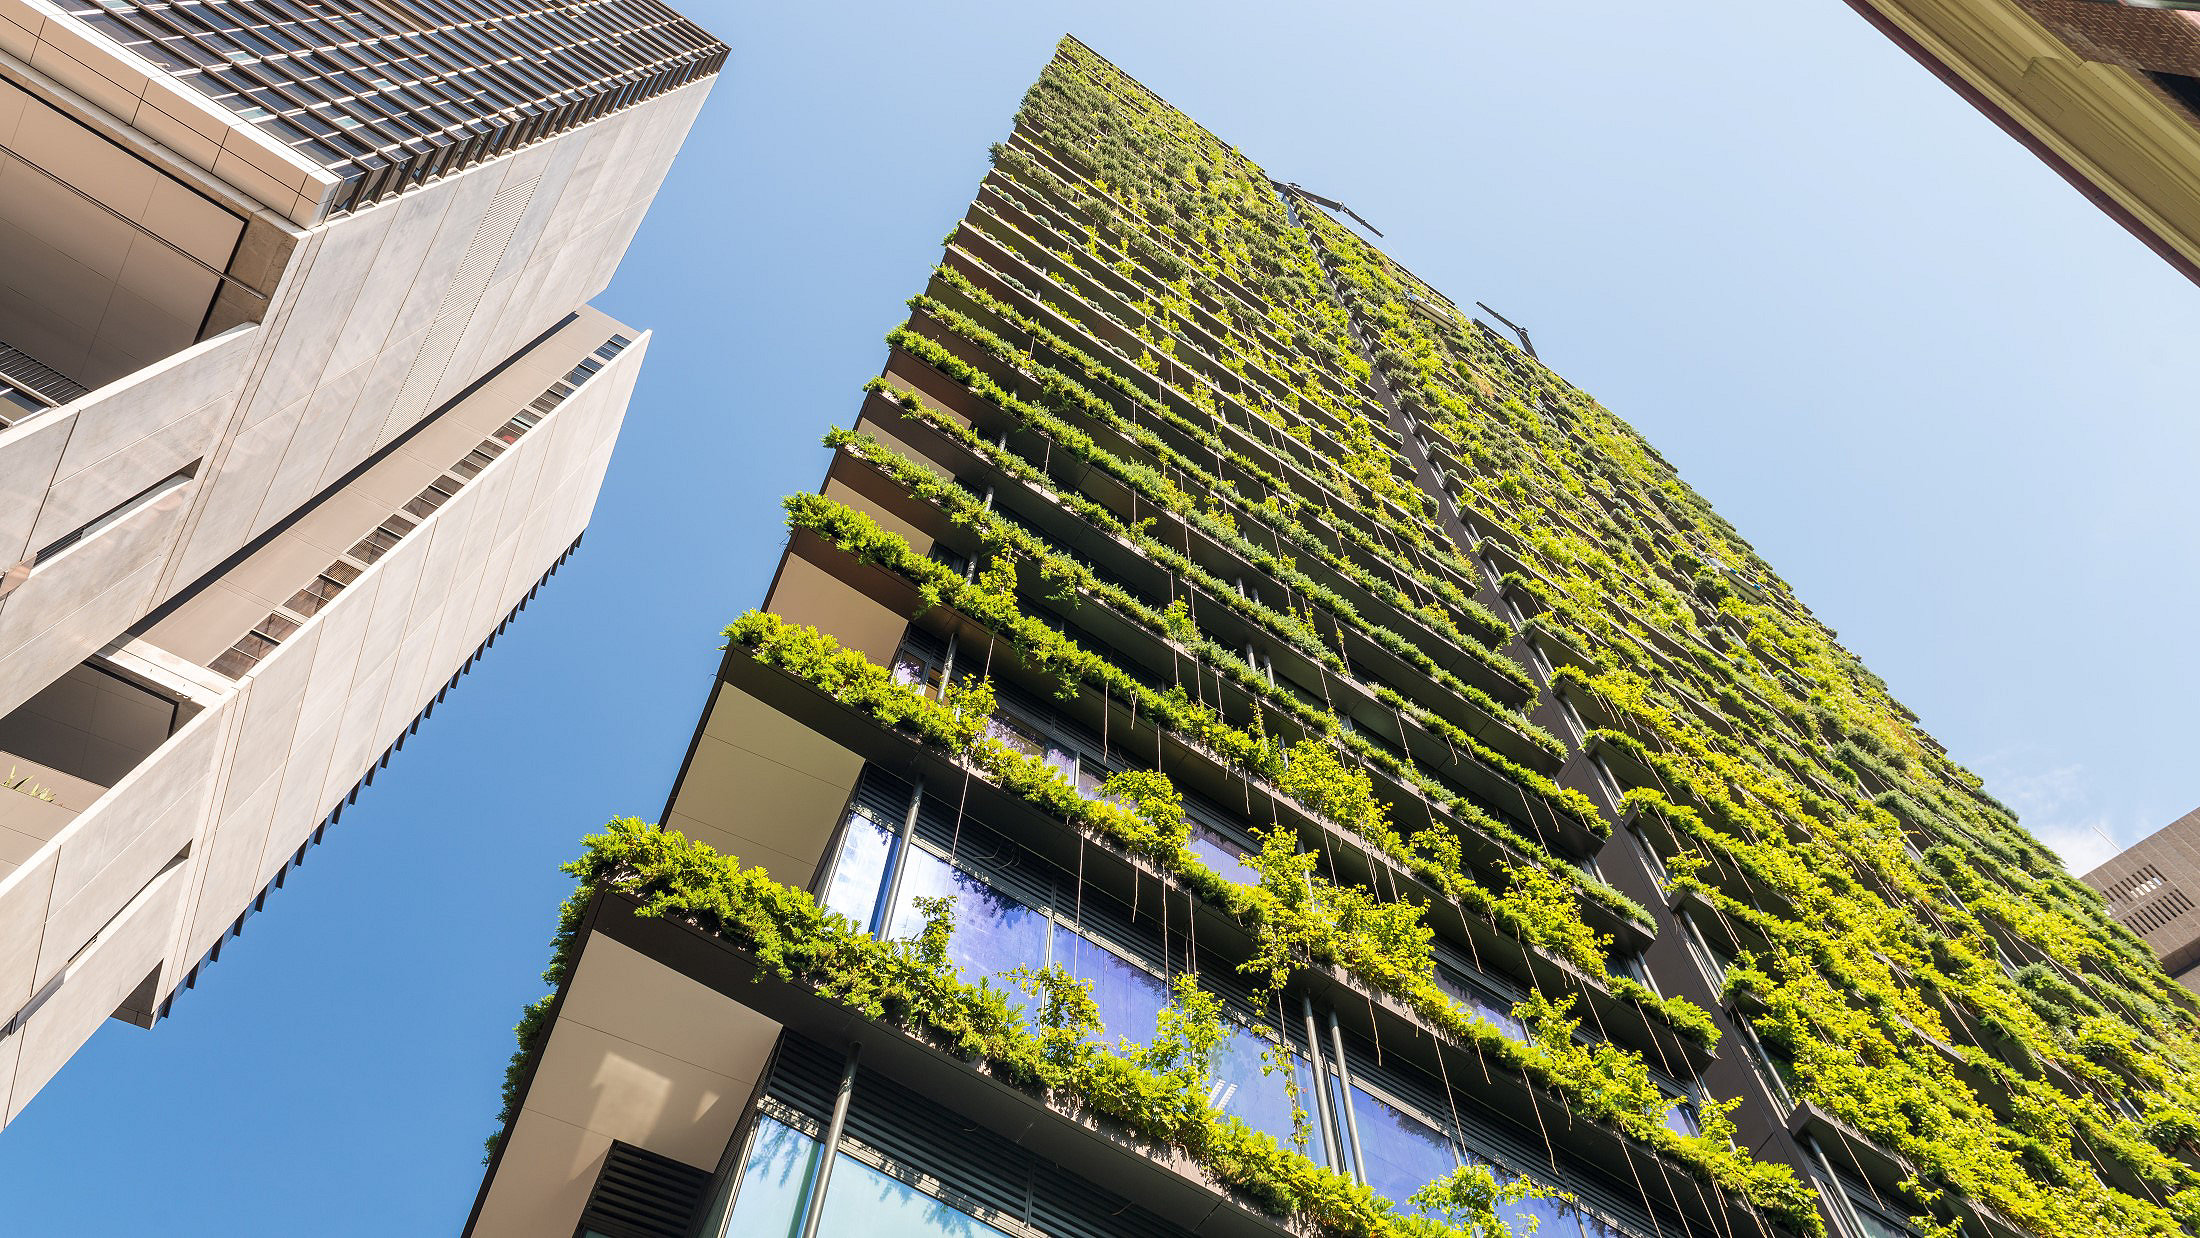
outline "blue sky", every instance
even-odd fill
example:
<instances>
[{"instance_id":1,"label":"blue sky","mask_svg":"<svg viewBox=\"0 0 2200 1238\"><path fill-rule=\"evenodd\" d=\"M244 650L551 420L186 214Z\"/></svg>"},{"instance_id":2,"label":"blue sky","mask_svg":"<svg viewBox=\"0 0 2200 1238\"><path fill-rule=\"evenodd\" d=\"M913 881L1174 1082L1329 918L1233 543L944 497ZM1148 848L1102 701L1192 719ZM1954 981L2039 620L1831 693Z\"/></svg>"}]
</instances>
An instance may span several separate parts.
<instances>
[{"instance_id":1,"label":"blue sky","mask_svg":"<svg viewBox=\"0 0 2200 1238\"><path fill-rule=\"evenodd\" d=\"M729 5L682 6L735 47L732 60L603 307L657 333L605 492L582 550L156 1032L109 1023L0 1139L0 1195L21 1235L455 1233L472 1201L517 1009L534 995L575 840L611 815L658 813L706 692L721 626L760 599L783 540L776 497L820 481L824 427L849 420L883 345L1056 38L1072 30L1285 179L1343 199L1385 231L1388 250L1463 303L1482 299L1529 328L1546 360L1644 431L1955 752L2078 866L2200 804L2184 709L2200 685L2186 617L2200 609L2186 485L2200 441L2191 328L2200 294L1839 3L1595 4L1178 4Z\"/></svg>"}]
</instances>

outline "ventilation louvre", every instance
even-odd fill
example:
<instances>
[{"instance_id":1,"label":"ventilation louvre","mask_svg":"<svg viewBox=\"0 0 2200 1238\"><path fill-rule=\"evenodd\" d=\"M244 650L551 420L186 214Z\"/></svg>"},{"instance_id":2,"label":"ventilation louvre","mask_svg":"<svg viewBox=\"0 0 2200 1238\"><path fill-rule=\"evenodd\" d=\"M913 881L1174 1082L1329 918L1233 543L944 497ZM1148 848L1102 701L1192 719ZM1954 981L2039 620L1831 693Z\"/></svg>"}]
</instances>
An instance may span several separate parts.
<instances>
[{"instance_id":1,"label":"ventilation louvre","mask_svg":"<svg viewBox=\"0 0 2200 1238\"><path fill-rule=\"evenodd\" d=\"M614 1141L581 1218L580 1230L610 1238L687 1238L712 1175L703 1170L626 1143Z\"/></svg>"}]
</instances>

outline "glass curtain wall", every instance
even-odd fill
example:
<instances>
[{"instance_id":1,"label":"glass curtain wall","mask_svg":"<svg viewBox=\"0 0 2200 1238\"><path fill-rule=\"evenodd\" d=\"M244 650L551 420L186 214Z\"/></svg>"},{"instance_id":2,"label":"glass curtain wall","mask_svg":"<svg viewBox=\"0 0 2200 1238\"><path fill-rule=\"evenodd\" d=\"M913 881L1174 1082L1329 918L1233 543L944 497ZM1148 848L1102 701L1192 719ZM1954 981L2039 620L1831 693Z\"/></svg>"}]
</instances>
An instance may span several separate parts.
<instances>
[{"instance_id":1,"label":"glass curtain wall","mask_svg":"<svg viewBox=\"0 0 2200 1238\"><path fill-rule=\"evenodd\" d=\"M1101 890L1078 888L1074 875L1056 870L978 822L923 809L909 829L910 786L887 774L867 769L824 884L826 907L886 939L908 939L924 927L918 899L951 896L955 901L949 957L968 982L987 977L1023 1009L1028 1001L1008 974L1018 969L1058 963L1091 988L1105 1028L1098 1041L1147 1041L1170 994L1171 966L1148 908L1143 917ZM1490 1154L1448 1114L1446 1101L1404 1099L1439 1087L1433 1080L1390 1087L1379 1055L1353 1054L1348 1087L1328 1044L1319 1035L1321 1088L1296 1024L1300 1016L1260 1019L1234 989L1227 963L1203 960L1201 983L1224 998L1229 1032L1213 1066L1210 1101L1287 1146L1295 1136L1290 1090L1277 1064L1279 1034L1291 1040L1288 1062L1307 1110L1305 1151L1311 1158L1355 1177L1402 1207L1411 1195L1462 1165L1488 1165L1508 1179L1535 1162L1515 1153ZM1533 1199L1505 1206L1521 1234L1531 1218L1540 1238L1603 1238L1637 1232L1560 1200ZM1515 1039L1528 1035L1510 1007L1518 998L1499 980L1468 969L1446 967L1439 972L1445 991ZM1089 758L1074 740L1019 719L1022 738L1064 765L1065 777ZM1332 1154L1325 1131L1342 1141ZM1692 1125L1692 1116L1680 1112L1674 1122ZM1078 783L1096 794L1097 779Z\"/></svg>"}]
</instances>

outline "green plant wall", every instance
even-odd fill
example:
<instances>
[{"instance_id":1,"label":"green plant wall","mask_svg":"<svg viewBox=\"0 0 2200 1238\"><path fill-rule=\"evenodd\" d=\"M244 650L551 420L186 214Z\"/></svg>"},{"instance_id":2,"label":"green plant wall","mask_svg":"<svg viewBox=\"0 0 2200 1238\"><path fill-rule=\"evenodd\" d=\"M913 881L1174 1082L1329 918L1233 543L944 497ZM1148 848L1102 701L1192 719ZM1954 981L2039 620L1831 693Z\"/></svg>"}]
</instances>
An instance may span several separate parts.
<instances>
[{"instance_id":1,"label":"green plant wall","mask_svg":"<svg viewBox=\"0 0 2200 1238\"><path fill-rule=\"evenodd\" d=\"M897 495L896 513L973 561L957 571L858 507L817 493L787 500L790 529L907 584L915 622L983 632L989 678L1134 719L1309 825L1267 832L1255 883L1227 881L1190 853L1171 769L1143 770L1091 801L1042 764L984 736L992 682L929 697L820 633L753 612L727 630L730 650L800 679L1144 864L1243 925L1260 947L1245 966L1278 993L1309 967L1335 968L1402 1003L1430 1036L1506 1062L1563 1105L1705 1183L1756 1231L1821 1232L1808 1186L1730 1139L1729 1098L1711 1098L1701 1135L1674 1134L1642 1048L1595 1012L1619 1010L1705 1050L1723 1041L1713 1013L1624 975L1617 945L1659 919L1572 861L1625 821L1660 849L1667 889L1732 957L1721 1017L1746 1020L1795 1097L1909 1166L1889 1205L1950 1233L1985 1216L2044 1238L2172 1234L2200 1229L2200 1051L2192 1001L1969 773L1958 767L1731 528L1632 429L1081 44L1067 39L1032 91L925 292L914 298L857 428L828 435L837 463ZM652 906L690 919L729 891L778 911L770 931L830 991L834 957L923 985L921 949L862 944L723 859L651 855L710 875L709 890ZM1437 989L1429 945L1472 919L1518 944L1534 1038L1514 1041ZM1145 1070L1166 1094L1173 1064L1128 1045L1115 1063L1047 1059L1047 1030L872 998L941 1035L978 1020L986 1053L1029 1073ZM1285 1148L1256 1175L1264 1198L1338 1233L1390 1233L1391 1204L1349 1198ZM1169 1118L1172 1140L1225 1149L1215 1173L1241 1190L1247 1145L1194 1106ZM587 880L641 880L624 832L586 861ZM1453 1183L1453 1217L1471 1225L1492 1192L1524 1185ZM1342 839L1385 881L1345 881L1325 851ZM1622 784L1618 803L1595 802L1591 755ZM1581 735L1554 733L1560 694L1585 721ZM1126 626L1142 634L1136 651L1085 636Z\"/></svg>"}]
</instances>

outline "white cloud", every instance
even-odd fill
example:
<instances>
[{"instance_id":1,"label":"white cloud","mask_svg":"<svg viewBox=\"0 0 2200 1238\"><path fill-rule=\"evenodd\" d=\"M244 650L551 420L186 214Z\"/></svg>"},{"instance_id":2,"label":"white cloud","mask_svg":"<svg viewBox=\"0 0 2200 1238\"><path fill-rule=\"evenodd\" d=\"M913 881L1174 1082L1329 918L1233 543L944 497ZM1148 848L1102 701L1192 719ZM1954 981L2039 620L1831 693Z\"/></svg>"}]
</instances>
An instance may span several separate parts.
<instances>
[{"instance_id":1,"label":"white cloud","mask_svg":"<svg viewBox=\"0 0 2200 1238\"><path fill-rule=\"evenodd\" d=\"M2080 763L2042 768L2020 761L2012 754L1999 754L1983 763L1987 789L2017 812L2025 829L2056 853L2073 875L2081 875L2102 863L2153 828L2119 824L2101 803L2099 791Z\"/></svg>"}]
</instances>

